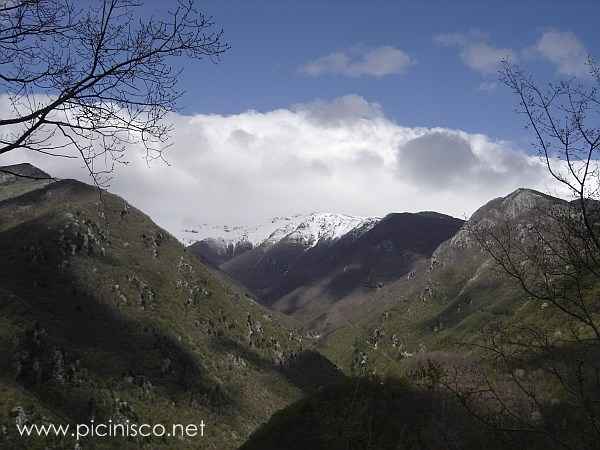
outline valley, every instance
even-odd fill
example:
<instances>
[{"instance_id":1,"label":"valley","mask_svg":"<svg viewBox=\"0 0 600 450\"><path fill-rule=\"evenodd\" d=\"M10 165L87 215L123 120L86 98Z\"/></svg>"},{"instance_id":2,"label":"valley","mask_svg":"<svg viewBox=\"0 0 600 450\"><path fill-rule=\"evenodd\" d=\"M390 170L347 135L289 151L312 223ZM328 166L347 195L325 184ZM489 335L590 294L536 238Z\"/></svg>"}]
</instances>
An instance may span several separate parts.
<instances>
[{"instance_id":1,"label":"valley","mask_svg":"<svg viewBox=\"0 0 600 450\"><path fill-rule=\"evenodd\" d=\"M315 214L271 221L267 227L259 228L263 238L251 242L246 233L229 240L220 236L203 238L190 245L190 251L204 261L218 261L214 256L216 245L220 245L218 252L232 256L213 265L229 275L252 291L263 305L298 319L311 331L318 334L328 333L353 319L353 313L373 295L387 285L414 275L414 268L430 257L437 246L457 232L464 221L436 213L424 212L420 213L394 213L382 218L358 218L335 214ZM200 231L195 238L202 236Z\"/></svg>"},{"instance_id":2,"label":"valley","mask_svg":"<svg viewBox=\"0 0 600 450\"><path fill-rule=\"evenodd\" d=\"M600 1L569 2L415 2L191 0L0 0L0 450L600 450L600 63L598 59Z\"/></svg>"},{"instance_id":3,"label":"valley","mask_svg":"<svg viewBox=\"0 0 600 450\"><path fill-rule=\"evenodd\" d=\"M441 443L429 437L450 426L462 431L451 439L465 448L493 445L481 434L448 391L425 389L434 373L448 375L450 369L478 372L488 367L481 345L490 337L494 326L515 327L527 324L560 336L568 334L570 325L553 305L526 295L487 250L476 229L496 230L508 223L521 233L548 222L542 211L568 211L571 203L523 188L483 205L467 222L434 212L392 213L382 218L360 218L329 213L277 218L258 228L214 227L185 232L187 247L124 199L73 180L51 180L40 170L26 164L8 167L0 182L0 221L2 336L2 422L8 431L1 437L8 448L45 448L45 439L20 440L8 424L12 421L80 423L93 418L157 423L206 422L205 448L278 448L274 436L285 435L287 448L305 448L309 444L296 435L327 434L323 420L339 431L339 446L349 439L363 440L366 432L360 424L351 434L333 416L348 392L358 388L364 408L354 409L346 420L358 424L381 397L389 400L382 411L403 418L405 401L423 404L424 422L414 423L414 415L405 419L420 431L430 447ZM169 440L131 439L81 440L87 448L125 448L129 445L169 448ZM412 438L391 433L383 415L378 418L382 449L399 440L407 444ZM196 448L199 442L188 438L178 442L178 448ZM438 417L435 404L445 405L445 413ZM453 380L464 389L465 374ZM311 416L310 428L297 414ZM541 368L518 369L533 375ZM67 438L55 438L56 445L63 445Z\"/></svg>"}]
</instances>

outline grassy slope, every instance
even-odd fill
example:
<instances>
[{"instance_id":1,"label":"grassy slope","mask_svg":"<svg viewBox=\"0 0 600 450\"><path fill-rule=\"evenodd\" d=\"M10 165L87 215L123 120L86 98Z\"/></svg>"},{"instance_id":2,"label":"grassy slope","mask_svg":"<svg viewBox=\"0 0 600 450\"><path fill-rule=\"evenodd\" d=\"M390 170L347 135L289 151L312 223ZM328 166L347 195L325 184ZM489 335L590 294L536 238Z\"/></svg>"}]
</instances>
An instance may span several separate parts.
<instances>
[{"instance_id":1,"label":"grassy slope","mask_svg":"<svg viewBox=\"0 0 600 450\"><path fill-rule=\"evenodd\" d=\"M0 211L0 423L7 428L0 436L1 448L69 448L75 444L42 439L28 443L15 436L15 408L23 407L30 422L53 421L63 423L86 422L92 414L98 421L110 418L152 423L207 423L206 437L176 442L177 448L236 448L257 425L265 421L273 412L338 374L331 364L314 354L293 358L307 348L298 334L279 324L277 318L216 277L186 253L182 245L154 224L148 217L115 196L104 193L100 204L98 192L89 186L66 179L38 189L1 201ZM112 439L84 443L85 448L172 448L173 440L123 441ZM298 365L309 358L322 377L314 379Z\"/></svg>"},{"instance_id":2,"label":"grassy slope","mask_svg":"<svg viewBox=\"0 0 600 450\"><path fill-rule=\"evenodd\" d=\"M484 327L499 319L509 324L526 324L538 329L562 331L565 335L568 326L557 312L523 296L520 290L487 266L474 281L461 283L462 274L451 266L444 269L435 270L430 278L440 283L432 296L423 301L416 286L411 293L404 290L398 305L369 312L362 321L338 330L327 338L322 351L349 372L357 376L345 384L330 387L275 414L269 422L256 431L242 449L246 450L293 449L420 449L537 449L562 448L543 433L500 433L482 424L457 404L454 398L428 378L432 373L423 372L430 360L459 369L458 382L467 382L471 367L486 364L477 358L477 350L465 344L479 342ZM593 435L581 416L581 412L565 398L563 389L557 389L556 380L541 370L547 360L522 360L523 378L519 381L527 386L533 386L543 405L544 422L574 449L598 448ZM565 348L555 354L542 356L575 367L580 358L593 358L591 367L595 367L598 355L575 348ZM516 388L507 373L488 371L504 397L510 399ZM597 399L597 391L591 390L589 399ZM392 336L397 336L400 345L393 346ZM365 354L368 362L362 367L360 361ZM411 353L409 357L401 356L404 351ZM359 378L364 374L370 375L367 380Z\"/></svg>"},{"instance_id":3,"label":"grassy slope","mask_svg":"<svg viewBox=\"0 0 600 450\"><path fill-rule=\"evenodd\" d=\"M362 317L325 337L321 350L348 373L356 375L378 375L366 382L357 377L345 385L329 388L278 413L264 426L257 430L243 450L287 448L359 449L544 448L561 448L545 434L547 426L573 448L596 448L595 436L578 408L543 368L552 361L559 370L577 368L580 361L587 361L592 369L597 367L597 349L583 349L576 346L559 346L550 354L532 352L518 367L520 384L533 387L541 402L543 420L537 433L508 433L497 436L443 395L437 384L429 381L422 369L432 360L459 370L458 381L465 384L476 381L468 378L471 368L488 366L472 345L485 337L485 328L492 323L501 322L508 326L525 325L553 336L568 336L569 325L562 314L552 307L528 298L516 284L502 273L464 232L440 246L429 263L417 267L414 278L401 280L375 292L368 308L362 308ZM511 372L489 371L502 397L514 402L516 408L522 398L515 389ZM598 398L597 384L585 393L591 403ZM533 413L532 405L521 405L525 417ZM597 297L597 286L590 293L591 298ZM501 215L502 210L481 211ZM529 221L526 215L518 220Z\"/></svg>"},{"instance_id":4,"label":"grassy slope","mask_svg":"<svg viewBox=\"0 0 600 450\"><path fill-rule=\"evenodd\" d=\"M350 373L355 366L357 357L362 353L367 354L370 370L383 375L403 375L405 371L406 353L414 355L434 351L457 352L464 353L470 351L470 347L461 344L478 342L486 325L499 321L509 324L523 323L560 328L559 316L550 308L542 308L539 302L531 301L514 281L506 277L502 272L468 235L467 230L462 230L455 237L444 243L438 248L431 259L416 269L416 275L412 280L405 279L385 287L373 296L369 309L363 309L360 319L326 337L322 345L322 352ZM491 202L473 216L494 217L502 215L501 198ZM530 212L524 212L517 220L528 222Z\"/></svg>"}]
</instances>

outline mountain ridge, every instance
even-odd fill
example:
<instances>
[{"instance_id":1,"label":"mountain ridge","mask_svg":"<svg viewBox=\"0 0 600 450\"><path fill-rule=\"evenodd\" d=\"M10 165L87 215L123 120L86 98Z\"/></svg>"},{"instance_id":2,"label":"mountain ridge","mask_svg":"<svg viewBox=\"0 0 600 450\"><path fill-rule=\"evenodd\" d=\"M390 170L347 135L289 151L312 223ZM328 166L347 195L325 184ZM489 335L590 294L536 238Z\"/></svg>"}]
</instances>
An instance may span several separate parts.
<instances>
[{"instance_id":1,"label":"mountain ridge","mask_svg":"<svg viewBox=\"0 0 600 450\"><path fill-rule=\"evenodd\" d=\"M188 247L189 251L204 261L208 261L252 291L260 303L297 318L310 328L323 332L340 325L351 312L351 305L362 302L369 291L410 272L419 259L429 257L437 245L455 233L464 221L439 213L424 211L416 213L392 213L380 218L364 218L335 214L313 214L288 227L281 227L256 246L231 246L224 252L213 246L215 241L211 238L201 240ZM338 311L331 317L328 312L329 308ZM340 315L341 310L347 311Z\"/></svg>"},{"instance_id":2,"label":"mountain ridge","mask_svg":"<svg viewBox=\"0 0 600 450\"><path fill-rule=\"evenodd\" d=\"M501 318L508 320L536 319L544 311L534 305L511 279L498 269L492 257L483 250L472 232L481 226L488 230L508 224L522 230L544 219L540 212L568 206L569 202L534 190L521 188L501 197L491 200L477 210L453 236L440 244L427 259L422 260L411 276L383 287L363 306L350 327L333 331L323 342L322 351L338 364L350 370L355 356L352 351L365 353L371 368L379 373L394 373L406 359L423 352L448 351L448 342L468 342L479 339L486 323Z\"/></svg>"},{"instance_id":3,"label":"mountain ridge","mask_svg":"<svg viewBox=\"0 0 600 450\"><path fill-rule=\"evenodd\" d=\"M380 218L353 216L335 213L312 213L308 214L297 214L289 216L277 216L258 225L247 226L235 225L225 225L219 226L205 224L195 228L190 228L183 230L180 240L192 248L206 246L210 247L216 254L221 256L221 263L234 256L257 247L273 245L285 239L296 242L307 248L316 246L327 241L334 241L351 232L367 231L368 227L375 223Z\"/></svg>"}]
</instances>

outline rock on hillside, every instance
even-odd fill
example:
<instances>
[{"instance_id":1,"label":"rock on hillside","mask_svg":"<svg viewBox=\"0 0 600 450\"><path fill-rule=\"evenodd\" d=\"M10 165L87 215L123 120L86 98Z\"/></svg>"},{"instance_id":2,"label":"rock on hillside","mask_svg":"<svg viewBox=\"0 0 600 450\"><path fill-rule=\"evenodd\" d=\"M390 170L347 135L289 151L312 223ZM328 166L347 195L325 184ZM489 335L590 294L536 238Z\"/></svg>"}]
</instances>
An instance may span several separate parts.
<instances>
[{"instance_id":1,"label":"rock on hillside","mask_svg":"<svg viewBox=\"0 0 600 450\"><path fill-rule=\"evenodd\" d=\"M565 201L531 189L520 188L504 197L500 197L492 200L477 210L472 216L470 220L473 222L478 222L485 219L490 220L508 219L511 220L522 220L528 216L535 215L552 207L558 204L566 204Z\"/></svg>"},{"instance_id":2,"label":"rock on hillside","mask_svg":"<svg viewBox=\"0 0 600 450\"><path fill-rule=\"evenodd\" d=\"M468 228L481 226L492 227L507 222L522 226L532 223L555 208L565 207L569 204L565 201L531 189L520 188L504 197L500 197L490 201L473 213L467 224L451 240L441 245L433 254L434 264L452 264L451 260L445 261L444 258L450 258L449 251L466 248L477 247L476 243L469 233Z\"/></svg>"}]
</instances>

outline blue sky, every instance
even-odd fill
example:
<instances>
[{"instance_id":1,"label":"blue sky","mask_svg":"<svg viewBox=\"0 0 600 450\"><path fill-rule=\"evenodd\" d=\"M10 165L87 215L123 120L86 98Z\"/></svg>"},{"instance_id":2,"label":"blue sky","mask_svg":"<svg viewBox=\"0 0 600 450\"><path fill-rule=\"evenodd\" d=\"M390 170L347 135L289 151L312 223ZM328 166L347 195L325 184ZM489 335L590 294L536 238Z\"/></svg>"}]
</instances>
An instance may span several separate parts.
<instances>
[{"instance_id":1,"label":"blue sky","mask_svg":"<svg viewBox=\"0 0 600 450\"><path fill-rule=\"evenodd\" d=\"M290 0L274 1L258 0L254 1L208 0L199 3L200 8L213 16L224 29L226 38L232 47L218 66L196 64L186 69L182 82L189 94L180 103L185 113L235 113L250 109L264 111L321 98L327 99L349 94L357 94L372 102L380 102L387 116L405 126L440 126L487 134L496 138L527 142L520 118L513 113L514 100L506 88L500 87L491 91L479 89L483 82L488 87L497 78L493 72L484 74L468 67L459 56L460 49L441 45L434 41L436 35L452 33L470 34L491 47L512 49L526 67L549 79L558 75L557 66L537 55L520 56L535 45L545 31L572 32L589 52L594 53L600 31L595 20L600 14L600 3L593 1L573 1L561 8L556 1L342 1ZM376 48L382 46L396 47L406 53L415 62L402 73L378 77L331 74L308 76L298 71L305 63L336 52L347 52L357 47Z\"/></svg>"}]
</instances>

